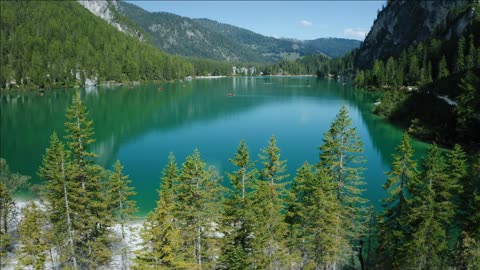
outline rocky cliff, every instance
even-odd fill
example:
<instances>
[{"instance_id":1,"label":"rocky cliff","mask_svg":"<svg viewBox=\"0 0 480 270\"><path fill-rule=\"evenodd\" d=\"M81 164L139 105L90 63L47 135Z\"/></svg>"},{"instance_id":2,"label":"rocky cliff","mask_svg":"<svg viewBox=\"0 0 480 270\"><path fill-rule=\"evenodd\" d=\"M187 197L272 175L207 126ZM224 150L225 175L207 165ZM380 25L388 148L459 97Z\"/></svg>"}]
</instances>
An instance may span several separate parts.
<instances>
[{"instance_id":1,"label":"rocky cliff","mask_svg":"<svg viewBox=\"0 0 480 270\"><path fill-rule=\"evenodd\" d=\"M106 21L120 31L128 34L137 38L142 41L144 38L142 31L138 29L129 22L125 20L122 15L118 11L118 4L117 0L107 0L109 1L101 0L77 0L80 4L91 12L98 17Z\"/></svg>"},{"instance_id":2,"label":"rocky cliff","mask_svg":"<svg viewBox=\"0 0 480 270\"><path fill-rule=\"evenodd\" d=\"M425 1L397 0L390 0L385 8L379 12L377 17L371 29L357 54L356 65L361 68L370 68L375 59L386 59L390 56L396 56L410 45L414 45L427 39L434 36L443 39L450 39L454 34L457 35L463 32L468 25L475 12L474 8L466 9L468 4L476 0L447 0Z\"/></svg>"}]
</instances>

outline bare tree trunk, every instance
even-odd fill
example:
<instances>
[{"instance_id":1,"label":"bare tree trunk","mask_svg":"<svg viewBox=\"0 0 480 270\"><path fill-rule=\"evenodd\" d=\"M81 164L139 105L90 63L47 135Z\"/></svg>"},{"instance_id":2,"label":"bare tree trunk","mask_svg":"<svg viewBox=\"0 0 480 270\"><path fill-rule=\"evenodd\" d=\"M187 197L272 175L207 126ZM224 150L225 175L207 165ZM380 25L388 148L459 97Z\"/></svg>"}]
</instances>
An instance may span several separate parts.
<instances>
[{"instance_id":1,"label":"bare tree trunk","mask_svg":"<svg viewBox=\"0 0 480 270\"><path fill-rule=\"evenodd\" d=\"M77 269L77 262L74 248L74 244L72 228L71 221L69 204L68 197L67 189L64 162L62 159L62 165L61 163L62 171L63 183L64 195L65 205L67 218L67 222L69 238L69 242L72 260L73 262L74 269Z\"/></svg>"}]
</instances>

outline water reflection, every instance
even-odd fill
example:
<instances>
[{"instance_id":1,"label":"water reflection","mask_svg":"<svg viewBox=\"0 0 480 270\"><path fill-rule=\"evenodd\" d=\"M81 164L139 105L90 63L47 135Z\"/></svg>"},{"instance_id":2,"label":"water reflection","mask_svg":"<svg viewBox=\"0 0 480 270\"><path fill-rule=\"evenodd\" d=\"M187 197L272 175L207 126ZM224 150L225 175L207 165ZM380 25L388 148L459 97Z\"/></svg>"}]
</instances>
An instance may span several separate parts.
<instances>
[{"instance_id":1,"label":"water reflection","mask_svg":"<svg viewBox=\"0 0 480 270\"><path fill-rule=\"evenodd\" d=\"M1 96L0 130L1 134L0 155L6 158L14 171L33 176L32 181L39 182L36 172L52 132L56 131L62 137L65 110L72 100L75 91L79 91L89 110L96 133L96 141L91 149L99 155L98 162L107 168L117 159L121 160L139 192L139 205L144 213L155 206L160 173L170 151L174 151L179 162L195 148L199 148L203 156L209 164L215 165L220 172L231 169L228 160L233 154L240 139L245 138L255 158L271 134L276 134L284 158L288 159L289 172L293 175L297 167L306 160L315 164L318 158L318 149L323 135L341 105L347 104L354 122L365 145L368 169L366 173L368 185L367 197L375 201L382 196L381 186L394 148L401 139L402 131L388 124L370 113L375 97L370 93L354 90L351 85L308 77L237 77L230 78L132 86L108 87L46 91L45 96L37 96L33 93L9 93ZM417 142L413 146L422 153L426 146Z\"/></svg>"}]
</instances>

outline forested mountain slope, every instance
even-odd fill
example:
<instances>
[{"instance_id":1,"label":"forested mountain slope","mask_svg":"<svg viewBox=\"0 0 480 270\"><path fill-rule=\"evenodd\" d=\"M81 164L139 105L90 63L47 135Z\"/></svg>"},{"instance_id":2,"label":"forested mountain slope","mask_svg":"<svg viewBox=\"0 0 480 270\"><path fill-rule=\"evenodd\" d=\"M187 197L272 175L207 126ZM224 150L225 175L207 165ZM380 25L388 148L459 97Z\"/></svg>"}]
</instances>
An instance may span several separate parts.
<instances>
[{"instance_id":1,"label":"forested mountain slope","mask_svg":"<svg viewBox=\"0 0 480 270\"><path fill-rule=\"evenodd\" d=\"M167 80L185 77L194 73L193 65L182 58L167 55L148 43L140 41L137 36L133 37L117 30L114 26L96 16L76 2L72 1L53 2L49 1L31 1L25 2L1 1L1 74L0 83L3 88L19 87L24 88L32 88L72 86L77 84L81 85L105 81Z\"/></svg>"},{"instance_id":2,"label":"forested mountain slope","mask_svg":"<svg viewBox=\"0 0 480 270\"><path fill-rule=\"evenodd\" d=\"M155 45L166 52L187 56L204 57L219 60L257 62L272 62L286 58L293 58L305 55L322 53L330 57L338 57L360 46L360 41L356 40L333 38L324 38L308 41L288 39L281 39L264 36L242 28L206 19L193 19L164 12L148 12L137 6L124 2L119 2L118 6L121 13L140 26L150 35Z\"/></svg>"},{"instance_id":3,"label":"forested mountain slope","mask_svg":"<svg viewBox=\"0 0 480 270\"><path fill-rule=\"evenodd\" d=\"M397 0L390 0L387 5L377 16L371 29L362 45L359 49L357 56L357 65L362 68L371 68L375 59L387 60L389 56L397 56L411 45L415 45L428 39L434 36L439 36L444 40L452 38L452 32L457 35L463 32L472 16L471 11L459 16L455 13L462 11L470 1L466 0L451 1L447 0L435 1L419 1Z\"/></svg>"},{"instance_id":4,"label":"forested mountain slope","mask_svg":"<svg viewBox=\"0 0 480 270\"><path fill-rule=\"evenodd\" d=\"M480 35L480 4L476 1L390 1L384 10L380 12L365 42L356 53L356 67L358 68L355 82L357 86L380 90L385 93L374 111L380 114L408 127L409 132L420 138L447 145L458 143L468 145L470 149L480 149Z\"/></svg>"}]
</instances>

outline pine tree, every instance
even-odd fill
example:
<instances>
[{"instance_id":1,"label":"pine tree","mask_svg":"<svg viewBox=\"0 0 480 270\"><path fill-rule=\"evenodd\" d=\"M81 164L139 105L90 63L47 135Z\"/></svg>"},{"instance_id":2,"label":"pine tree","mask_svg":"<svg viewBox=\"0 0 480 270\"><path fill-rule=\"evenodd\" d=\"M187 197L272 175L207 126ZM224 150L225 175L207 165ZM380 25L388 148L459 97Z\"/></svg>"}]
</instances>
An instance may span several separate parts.
<instances>
[{"instance_id":1,"label":"pine tree","mask_svg":"<svg viewBox=\"0 0 480 270\"><path fill-rule=\"evenodd\" d=\"M73 157L72 164L74 179L81 184L80 199L79 203L83 208L80 212L78 233L80 234L80 251L82 255L79 259L83 267L95 268L108 263L111 258L111 254L110 245L112 241L110 228L112 220L112 214L109 210L108 197L106 193L107 187L102 180L109 176L104 169L93 162L92 158L97 155L88 151L88 146L94 141L93 137L94 133L92 126L93 122L88 119L88 113L86 108L81 101L79 94L76 94L73 100L73 104L68 108L66 113L67 121L65 124L66 130L66 138Z\"/></svg>"},{"instance_id":2,"label":"pine tree","mask_svg":"<svg viewBox=\"0 0 480 270\"><path fill-rule=\"evenodd\" d=\"M217 240L214 236L215 229L214 224L218 224L219 210L219 196L220 188L218 182L218 177L214 169L205 169L205 163L201 160L199 151L195 150L193 154L187 157L182 166L181 172L178 179L178 185L175 189L175 194L178 203L177 208L179 211L177 214L178 222L181 226L181 238L182 240L180 253L186 261L194 264L196 268L211 268L214 262L216 245Z\"/></svg>"},{"instance_id":3,"label":"pine tree","mask_svg":"<svg viewBox=\"0 0 480 270\"><path fill-rule=\"evenodd\" d=\"M469 39L469 43L468 52L465 58L465 68L468 69L473 69L475 66L475 62L476 50L474 44L474 39L473 35L470 35Z\"/></svg>"},{"instance_id":4,"label":"pine tree","mask_svg":"<svg viewBox=\"0 0 480 270\"><path fill-rule=\"evenodd\" d=\"M387 180L383 187L387 191L389 196L381 201L384 209L380 217L379 226L379 252L382 256L382 260L385 264L392 263L388 268L402 269L402 260L404 260L406 251L404 245L409 229L407 224L408 210L408 195L407 191L417 174L416 167L416 162L412 159L413 155L413 150L410 144L408 133L405 132L401 144L397 147L396 152L393 156L392 170L388 174Z\"/></svg>"},{"instance_id":5,"label":"pine tree","mask_svg":"<svg viewBox=\"0 0 480 270\"><path fill-rule=\"evenodd\" d=\"M138 251L134 266L135 269L186 269L194 267L194 264L185 262L180 252L181 242L179 226L176 216L178 212L174 193L175 187L178 183L178 169L174 155L170 152L168 163L162 174L161 185L156 209L148 215L141 232L143 249Z\"/></svg>"},{"instance_id":6,"label":"pine tree","mask_svg":"<svg viewBox=\"0 0 480 270\"><path fill-rule=\"evenodd\" d=\"M46 229L47 220L43 211L37 207L35 203L31 202L22 210L22 219L19 224L18 227L19 240L22 244L17 252L18 262L16 267L21 268L31 267L34 269L45 269L45 264L50 243L48 241Z\"/></svg>"},{"instance_id":7,"label":"pine tree","mask_svg":"<svg viewBox=\"0 0 480 270\"><path fill-rule=\"evenodd\" d=\"M308 256L307 236L308 230L308 210L311 210L312 198L312 193L315 183L314 173L311 165L306 162L297 170L297 173L293 181L288 200L288 206L286 214L286 221L288 225L288 243L289 253L292 261L291 266L296 265L302 265Z\"/></svg>"},{"instance_id":8,"label":"pine tree","mask_svg":"<svg viewBox=\"0 0 480 270\"><path fill-rule=\"evenodd\" d=\"M412 234L407 244L408 250L408 262L404 267L424 269L442 269L446 267L446 263L448 244L446 236L446 226L452 222L453 215L451 198L446 171L446 165L444 159L436 145L433 145L422 162L423 171L411 187L410 192L412 199L410 203L410 221Z\"/></svg>"},{"instance_id":9,"label":"pine tree","mask_svg":"<svg viewBox=\"0 0 480 270\"><path fill-rule=\"evenodd\" d=\"M390 57L387 62L386 67L386 83L391 86L396 86L397 83L395 79L396 74L396 66L395 59L392 57Z\"/></svg>"},{"instance_id":10,"label":"pine tree","mask_svg":"<svg viewBox=\"0 0 480 270\"><path fill-rule=\"evenodd\" d=\"M441 59L439 64L438 77L440 79L448 77L450 73L448 68L447 61L444 55L443 55Z\"/></svg>"},{"instance_id":11,"label":"pine tree","mask_svg":"<svg viewBox=\"0 0 480 270\"><path fill-rule=\"evenodd\" d=\"M254 210L257 217L254 223L254 241L253 246L254 260L254 267L264 269L277 269L280 265L284 265L286 260L286 253L284 240L286 235L286 225L283 212L284 208L284 203L283 199L287 194L283 180L289 176L285 174L286 168L285 161L280 159L280 151L276 144L276 139L273 135L269 141L268 145L261 152L260 157L263 167L260 172L260 178L256 185L255 191L253 195L255 199L253 203L256 206Z\"/></svg>"},{"instance_id":12,"label":"pine tree","mask_svg":"<svg viewBox=\"0 0 480 270\"><path fill-rule=\"evenodd\" d=\"M250 156L249 151L244 140L241 140L234 157L230 161L237 169L233 172L228 174L231 188L227 192L226 197L223 202L224 210L221 221L222 229L224 236L222 240L222 254L220 259L225 269L247 269L252 263L251 258L253 254L251 253L252 245L252 221L254 213L252 211L252 200L251 193L253 189L253 184L256 179L257 170L254 167L254 163L250 161Z\"/></svg>"},{"instance_id":13,"label":"pine tree","mask_svg":"<svg viewBox=\"0 0 480 270\"><path fill-rule=\"evenodd\" d=\"M13 240L9 233L9 221L12 215L15 208L15 204L13 199L9 191L8 191L6 183L2 181L0 184L0 257L1 261L0 266L5 262L7 253L11 248L12 240Z\"/></svg>"},{"instance_id":14,"label":"pine tree","mask_svg":"<svg viewBox=\"0 0 480 270\"><path fill-rule=\"evenodd\" d=\"M340 269L341 265L346 264L346 259L345 254L351 253L351 248L349 241L346 237L347 233L342 225L341 210L341 206L337 198L337 194L336 185L326 169L321 168L316 170L314 177L314 184L311 188L311 200L308 204L306 211L308 216L305 219L308 225L305 233L306 241L305 245L307 248L307 262L306 269Z\"/></svg>"},{"instance_id":15,"label":"pine tree","mask_svg":"<svg viewBox=\"0 0 480 270\"><path fill-rule=\"evenodd\" d=\"M349 239L352 252L349 256L353 258L353 251L357 249L356 243L363 237L365 230L365 209L364 205L366 201L361 195L362 191L361 186L365 184L362 180L362 174L363 168L358 165L364 163L364 159L362 155L363 149L363 145L355 129L351 127L351 120L348 115L346 107L342 106L334 121L324 136L323 143L320 147L320 161L317 167L326 169L328 175L335 184L336 197L341 206L342 225L344 232L349 233L345 238Z\"/></svg>"},{"instance_id":16,"label":"pine tree","mask_svg":"<svg viewBox=\"0 0 480 270\"><path fill-rule=\"evenodd\" d=\"M465 66L465 48L466 42L464 36L461 36L461 37L458 42L457 48L456 61L455 66L455 70L456 72L460 72L464 70Z\"/></svg>"},{"instance_id":17,"label":"pine tree","mask_svg":"<svg viewBox=\"0 0 480 270\"><path fill-rule=\"evenodd\" d=\"M129 186L131 182L126 175L123 174L123 167L118 160L114 165L114 172L110 175L108 183L108 197L109 208L113 215L115 223L119 224L121 229L122 259L122 269L129 269L128 254L128 245L126 242L126 224L130 216L136 212L136 203L130 197L137 195L133 188Z\"/></svg>"},{"instance_id":18,"label":"pine tree","mask_svg":"<svg viewBox=\"0 0 480 270\"><path fill-rule=\"evenodd\" d=\"M39 170L39 176L46 182L42 189L42 194L47 202L48 212L56 237L56 245L62 247L59 251L60 253L60 262L65 265L70 265L74 270L79 268L78 258L79 254L78 248L79 236L77 232L78 226L78 212L83 210L83 206L79 204L80 184L73 180L70 158L70 153L64 149L64 145L59 140L55 132L53 133L50 142L50 147L46 149L46 154L44 155L42 165Z\"/></svg>"}]
</instances>

